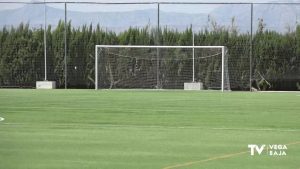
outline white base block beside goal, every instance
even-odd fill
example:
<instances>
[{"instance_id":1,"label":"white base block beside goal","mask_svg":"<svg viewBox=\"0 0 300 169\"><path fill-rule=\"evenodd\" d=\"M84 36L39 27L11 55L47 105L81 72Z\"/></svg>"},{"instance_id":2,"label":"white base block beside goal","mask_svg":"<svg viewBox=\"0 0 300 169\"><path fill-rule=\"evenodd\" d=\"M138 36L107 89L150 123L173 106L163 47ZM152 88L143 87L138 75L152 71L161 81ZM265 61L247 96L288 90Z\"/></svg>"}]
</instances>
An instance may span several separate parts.
<instances>
[{"instance_id":1,"label":"white base block beside goal","mask_svg":"<svg viewBox=\"0 0 300 169\"><path fill-rule=\"evenodd\" d=\"M184 90L202 90L203 88L203 84L200 82L190 82L188 83L184 83Z\"/></svg>"},{"instance_id":2,"label":"white base block beside goal","mask_svg":"<svg viewBox=\"0 0 300 169\"><path fill-rule=\"evenodd\" d=\"M36 89L55 89L56 87L56 82L54 81L37 81L36 84Z\"/></svg>"}]
</instances>

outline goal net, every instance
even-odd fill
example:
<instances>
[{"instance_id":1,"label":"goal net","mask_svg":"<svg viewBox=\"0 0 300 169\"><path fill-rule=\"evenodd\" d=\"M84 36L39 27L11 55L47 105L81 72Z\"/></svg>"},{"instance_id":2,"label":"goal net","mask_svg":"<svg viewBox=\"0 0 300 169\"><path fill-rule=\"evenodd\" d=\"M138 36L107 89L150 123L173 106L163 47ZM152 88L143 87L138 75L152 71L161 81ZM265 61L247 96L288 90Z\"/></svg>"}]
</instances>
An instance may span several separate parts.
<instances>
[{"instance_id":1,"label":"goal net","mask_svg":"<svg viewBox=\"0 0 300 169\"><path fill-rule=\"evenodd\" d=\"M222 46L141 46L119 45L96 45L95 52L95 89L132 89L136 88L147 89L183 89L184 83L191 82L197 82L203 84L203 89L212 90L230 90L230 86L228 70L228 53L226 47Z\"/></svg>"}]
</instances>

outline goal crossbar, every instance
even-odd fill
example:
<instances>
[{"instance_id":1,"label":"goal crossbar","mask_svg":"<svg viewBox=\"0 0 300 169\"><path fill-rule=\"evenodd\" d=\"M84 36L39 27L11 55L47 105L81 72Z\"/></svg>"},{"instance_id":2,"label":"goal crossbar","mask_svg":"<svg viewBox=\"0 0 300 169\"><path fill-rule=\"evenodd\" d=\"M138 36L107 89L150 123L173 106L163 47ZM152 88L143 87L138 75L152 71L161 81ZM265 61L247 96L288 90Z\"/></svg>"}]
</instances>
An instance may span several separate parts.
<instances>
[{"instance_id":1,"label":"goal crossbar","mask_svg":"<svg viewBox=\"0 0 300 169\"><path fill-rule=\"evenodd\" d=\"M154 46L138 45L96 45L96 49L99 48L127 48L191 48L189 49L196 48L201 48L206 49L217 48L221 49L226 47L224 46Z\"/></svg>"},{"instance_id":2,"label":"goal crossbar","mask_svg":"<svg viewBox=\"0 0 300 169\"><path fill-rule=\"evenodd\" d=\"M223 93L224 89L224 65L225 59L224 61L225 53L225 46L155 46L137 45L95 45L95 90L98 90L98 57L97 52L98 54L98 48L158 48L156 49L163 48L167 48L190 49L221 49L222 51L222 63L221 68L222 72L221 77L221 90Z\"/></svg>"}]
</instances>

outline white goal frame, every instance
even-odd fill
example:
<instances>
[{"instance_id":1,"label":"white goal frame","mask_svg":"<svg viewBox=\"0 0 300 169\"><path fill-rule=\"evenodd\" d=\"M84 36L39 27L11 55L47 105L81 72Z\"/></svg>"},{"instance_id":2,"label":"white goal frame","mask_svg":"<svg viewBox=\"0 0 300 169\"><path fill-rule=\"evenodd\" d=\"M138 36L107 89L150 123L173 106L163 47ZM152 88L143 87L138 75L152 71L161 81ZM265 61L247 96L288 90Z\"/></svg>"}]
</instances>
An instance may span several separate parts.
<instances>
[{"instance_id":1,"label":"white goal frame","mask_svg":"<svg viewBox=\"0 0 300 169\"><path fill-rule=\"evenodd\" d=\"M98 48L158 48L156 49L165 48L172 48L191 49L221 49L222 57L222 64L221 87L221 91L224 92L224 72L224 67L225 61L224 63L225 51L225 46L155 46L137 45L96 45L95 48L95 90L98 90ZM194 52L193 54L193 81L194 79Z\"/></svg>"}]
</instances>

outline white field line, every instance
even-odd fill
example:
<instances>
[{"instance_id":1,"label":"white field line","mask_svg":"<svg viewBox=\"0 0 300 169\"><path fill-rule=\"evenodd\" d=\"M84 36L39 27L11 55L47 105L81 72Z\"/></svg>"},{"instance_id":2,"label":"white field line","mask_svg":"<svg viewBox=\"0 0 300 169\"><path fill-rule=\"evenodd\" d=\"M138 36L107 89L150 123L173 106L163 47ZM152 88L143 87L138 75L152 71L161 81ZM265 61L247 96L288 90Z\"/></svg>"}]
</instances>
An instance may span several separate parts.
<instances>
[{"instance_id":1,"label":"white field line","mask_svg":"<svg viewBox=\"0 0 300 169\"><path fill-rule=\"evenodd\" d=\"M257 92L264 93L300 93L300 91L259 91Z\"/></svg>"},{"instance_id":2,"label":"white field line","mask_svg":"<svg viewBox=\"0 0 300 169\"><path fill-rule=\"evenodd\" d=\"M6 118L0 117L0 121L4 121L5 119Z\"/></svg>"},{"instance_id":3,"label":"white field line","mask_svg":"<svg viewBox=\"0 0 300 169\"><path fill-rule=\"evenodd\" d=\"M280 129L264 128L213 128L211 129L218 130L235 130L250 131L280 131L295 132L300 131L300 129Z\"/></svg>"},{"instance_id":4,"label":"white field line","mask_svg":"<svg viewBox=\"0 0 300 169\"><path fill-rule=\"evenodd\" d=\"M222 156L217 156L202 160L196 161L192 161L184 163L174 165L165 167L162 169L172 169L185 167L185 168L190 166L192 165L204 163L208 162L213 161L224 159L230 158L236 156L242 155L247 153L250 151L241 151L243 152L238 152L229 154L221 155Z\"/></svg>"},{"instance_id":5,"label":"white field line","mask_svg":"<svg viewBox=\"0 0 300 169\"><path fill-rule=\"evenodd\" d=\"M98 124L70 123L64 123L66 124L58 123L50 123L48 124L36 124L41 126L50 127L84 127L103 128L147 128L152 129L150 128L170 129L191 129L210 130L231 130L250 131L271 131L290 132L299 132L300 130L300 129L285 129L259 128L228 128L224 127L220 128L209 127L193 126L169 126L145 125L124 125L104 124ZM1 124L10 125L22 126L25 125L29 126L32 125L36 125L33 123L3 123Z\"/></svg>"},{"instance_id":6,"label":"white field line","mask_svg":"<svg viewBox=\"0 0 300 169\"><path fill-rule=\"evenodd\" d=\"M141 108L126 108L112 107L106 106L108 107L95 108L91 108L73 107L48 107L45 109L54 109L67 110L84 110L99 111L99 110L103 111L108 110L115 110L120 111L120 110L124 111L124 110L128 111L137 112L141 112L146 110L147 111L152 111L157 112L155 111L164 112L182 112L182 110L178 109L169 109L171 108L165 109L159 109L147 108L149 109ZM35 109L39 110L40 109L44 109L46 108L45 107L30 106L26 107L7 107L5 108L13 109L13 111L20 111L15 109L22 109L21 111L28 111L25 109Z\"/></svg>"}]
</instances>

